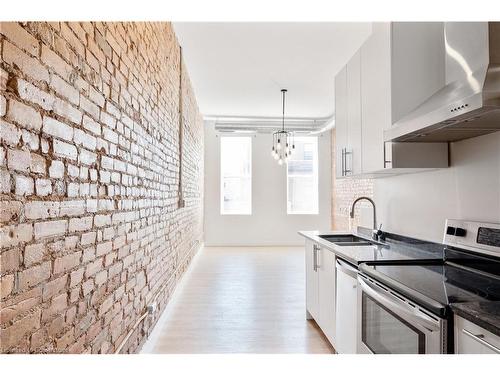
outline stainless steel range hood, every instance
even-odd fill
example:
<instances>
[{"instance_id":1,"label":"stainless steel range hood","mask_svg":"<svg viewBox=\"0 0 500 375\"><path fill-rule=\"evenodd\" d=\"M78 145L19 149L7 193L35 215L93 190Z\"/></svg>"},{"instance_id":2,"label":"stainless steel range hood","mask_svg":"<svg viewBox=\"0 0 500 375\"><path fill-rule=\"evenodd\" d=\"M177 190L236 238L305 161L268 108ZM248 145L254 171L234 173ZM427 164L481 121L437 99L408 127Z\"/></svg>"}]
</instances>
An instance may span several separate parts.
<instances>
[{"instance_id":1,"label":"stainless steel range hood","mask_svg":"<svg viewBox=\"0 0 500 375\"><path fill-rule=\"evenodd\" d=\"M467 23L463 22L448 22L444 24L445 78L445 86L411 112L395 122L391 128L384 133L385 141L410 142L434 142L455 141L470 138L500 130L500 22Z\"/></svg>"}]
</instances>

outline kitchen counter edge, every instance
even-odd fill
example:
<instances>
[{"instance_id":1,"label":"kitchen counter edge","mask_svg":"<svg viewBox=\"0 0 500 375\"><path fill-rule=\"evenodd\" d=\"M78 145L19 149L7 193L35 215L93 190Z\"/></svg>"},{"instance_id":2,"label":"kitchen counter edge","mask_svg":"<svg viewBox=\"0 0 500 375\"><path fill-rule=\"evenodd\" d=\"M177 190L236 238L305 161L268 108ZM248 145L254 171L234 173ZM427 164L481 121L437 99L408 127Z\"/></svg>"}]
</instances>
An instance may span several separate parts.
<instances>
[{"instance_id":1,"label":"kitchen counter edge","mask_svg":"<svg viewBox=\"0 0 500 375\"><path fill-rule=\"evenodd\" d=\"M298 234L321 245L323 247L331 251L341 258L357 266L361 262L351 256L340 246L338 246L320 237L322 235L353 235L357 236L364 237L364 236L357 233L345 231L327 231L323 232L314 230L315 231L298 231ZM351 249L357 246L350 246Z\"/></svg>"}]
</instances>

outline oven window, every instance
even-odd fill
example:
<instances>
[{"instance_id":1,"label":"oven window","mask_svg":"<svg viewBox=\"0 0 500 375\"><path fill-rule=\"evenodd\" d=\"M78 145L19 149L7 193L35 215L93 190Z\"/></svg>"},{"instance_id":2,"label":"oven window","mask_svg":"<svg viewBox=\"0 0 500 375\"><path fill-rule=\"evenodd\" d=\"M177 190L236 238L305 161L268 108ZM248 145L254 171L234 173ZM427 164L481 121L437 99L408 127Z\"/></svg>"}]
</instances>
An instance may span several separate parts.
<instances>
[{"instance_id":1,"label":"oven window","mask_svg":"<svg viewBox=\"0 0 500 375\"><path fill-rule=\"evenodd\" d=\"M364 293L362 295L362 341L373 353L380 354L421 354L425 353L425 335L423 333L371 298Z\"/></svg>"}]
</instances>

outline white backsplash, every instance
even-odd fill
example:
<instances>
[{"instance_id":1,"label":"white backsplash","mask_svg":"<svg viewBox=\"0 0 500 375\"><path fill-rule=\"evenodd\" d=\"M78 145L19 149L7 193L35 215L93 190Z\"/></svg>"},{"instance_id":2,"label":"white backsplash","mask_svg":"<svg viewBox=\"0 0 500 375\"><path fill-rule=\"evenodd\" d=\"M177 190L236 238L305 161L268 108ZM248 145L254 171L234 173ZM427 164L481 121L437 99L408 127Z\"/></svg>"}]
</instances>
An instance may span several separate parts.
<instances>
[{"instance_id":1,"label":"white backsplash","mask_svg":"<svg viewBox=\"0 0 500 375\"><path fill-rule=\"evenodd\" d=\"M450 144L450 153L451 167L435 171L378 179L374 182L374 196L377 207L377 218L379 223L383 223L383 228L387 231L438 242L442 241L445 218L451 218L500 223L500 132L499 132ZM371 220L371 212L363 213L363 220Z\"/></svg>"}]
</instances>

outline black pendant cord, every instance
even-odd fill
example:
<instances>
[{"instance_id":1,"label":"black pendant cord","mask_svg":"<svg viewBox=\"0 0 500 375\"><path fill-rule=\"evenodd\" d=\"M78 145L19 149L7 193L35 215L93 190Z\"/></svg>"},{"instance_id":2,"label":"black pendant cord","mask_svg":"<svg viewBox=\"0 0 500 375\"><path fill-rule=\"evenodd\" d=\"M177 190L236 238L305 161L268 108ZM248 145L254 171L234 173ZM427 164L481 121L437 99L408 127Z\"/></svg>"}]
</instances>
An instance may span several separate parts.
<instances>
[{"instance_id":1,"label":"black pendant cord","mask_svg":"<svg viewBox=\"0 0 500 375\"><path fill-rule=\"evenodd\" d=\"M283 96L282 102L283 100L282 109L282 130L284 133L284 125L285 107L285 95L287 91L286 89L281 89Z\"/></svg>"},{"instance_id":2,"label":"black pendant cord","mask_svg":"<svg viewBox=\"0 0 500 375\"><path fill-rule=\"evenodd\" d=\"M281 89L282 95L282 127L280 131L279 129L273 133L273 140L272 153L273 157L277 160L280 165L287 162L288 157L291 153L290 146L290 142L294 136L293 133L285 130L285 111L286 97L287 89ZM294 146L291 147L294 148Z\"/></svg>"}]
</instances>

